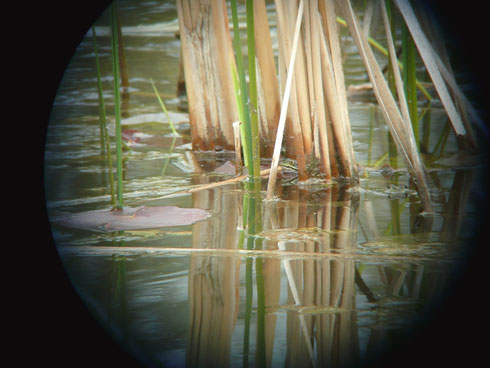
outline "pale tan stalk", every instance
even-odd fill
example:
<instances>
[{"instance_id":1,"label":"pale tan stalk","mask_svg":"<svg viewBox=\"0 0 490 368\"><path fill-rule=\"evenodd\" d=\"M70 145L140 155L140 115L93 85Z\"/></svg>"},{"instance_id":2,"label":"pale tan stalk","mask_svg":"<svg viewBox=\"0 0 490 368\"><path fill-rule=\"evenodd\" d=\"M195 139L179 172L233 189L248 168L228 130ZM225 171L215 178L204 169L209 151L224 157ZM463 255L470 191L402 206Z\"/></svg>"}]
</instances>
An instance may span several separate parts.
<instances>
[{"instance_id":1,"label":"pale tan stalk","mask_svg":"<svg viewBox=\"0 0 490 368\"><path fill-rule=\"evenodd\" d=\"M260 113L264 118L260 121L265 140L271 145L275 138L276 134L280 111L280 103L279 86L277 76L268 20L265 4L265 0L255 0L254 5L254 15L256 60L258 94L263 103L259 105ZM269 153L272 154L272 146Z\"/></svg>"},{"instance_id":2,"label":"pale tan stalk","mask_svg":"<svg viewBox=\"0 0 490 368\"><path fill-rule=\"evenodd\" d=\"M269 177L267 192L267 199L272 199L277 178L277 169L278 167L286 118L289 101L292 80L296 58L296 54L299 36L304 7L304 1L300 0L300 2L297 16L292 50L289 65L287 79L281 109L281 111L275 143L274 150Z\"/></svg>"},{"instance_id":3,"label":"pale tan stalk","mask_svg":"<svg viewBox=\"0 0 490 368\"><path fill-rule=\"evenodd\" d=\"M330 153L333 148L328 144L327 133L327 126L328 122L326 112L323 83L323 73L321 65L322 63L320 52L320 41L319 37L321 30L319 27L318 10L318 2L314 0L309 2L309 8L311 27L311 42L312 76L313 90L314 94L310 97L313 101L314 106L319 130L319 138L321 146L320 163L327 180L331 178L331 173L332 169L331 162L331 158L335 156Z\"/></svg>"},{"instance_id":4,"label":"pale tan stalk","mask_svg":"<svg viewBox=\"0 0 490 368\"><path fill-rule=\"evenodd\" d=\"M326 53L325 42L328 44L329 58L325 60L331 63L331 70L334 87L333 99L337 110L339 120L333 120L339 139L343 144L339 147L342 163L345 169L345 175L349 177L355 175L355 169L354 165L355 159L353 147L351 130L347 104L347 95L346 93L341 51L338 32L338 24L336 20L336 14L334 5L332 0L326 0L323 7L319 8L325 27L326 40L323 40L323 32L321 33L322 37L321 47L322 53Z\"/></svg>"},{"instance_id":5,"label":"pale tan stalk","mask_svg":"<svg viewBox=\"0 0 490 368\"><path fill-rule=\"evenodd\" d=\"M409 2L405 0L394 0L405 21L415 43L421 57L432 80L443 105L445 108L450 120L456 135L465 136L467 133L465 127L448 91L434 57L432 48L429 41L422 30L418 21Z\"/></svg>"},{"instance_id":6,"label":"pale tan stalk","mask_svg":"<svg viewBox=\"0 0 490 368\"><path fill-rule=\"evenodd\" d=\"M299 37L301 41L297 46L297 52L294 81L295 90L292 93L292 97L295 97L297 101L299 120L292 120L293 125L296 136L302 135L304 153L307 157L312 152L312 128L310 110L307 71L305 63L305 53L303 45L304 39L302 36L300 28L300 33ZM294 29L291 27L294 23L298 13L298 4L297 0L285 0L287 11L290 26L287 31Z\"/></svg>"},{"instance_id":7,"label":"pale tan stalk","mask_svg":"<svg viewBox=\"0 0 490 368\"><path fill-rule=\"evenodd\" d=\"M432 212L432 207L426 178L423 166L418 155L413 153L417 151L412 142L414 141L412 129L407 129L404 125L403 119L386 81L365 36L360 27L356 16L351 6L350 2L345 2L341 0L336 0L337 4L342 11L350 31L355 41L373 86L373 90L380 106L395 142L399 150L405 157L417 181L418 190L425 212ZM412 136L408 139L407 135Z\"/></svg>"}]
</instances>

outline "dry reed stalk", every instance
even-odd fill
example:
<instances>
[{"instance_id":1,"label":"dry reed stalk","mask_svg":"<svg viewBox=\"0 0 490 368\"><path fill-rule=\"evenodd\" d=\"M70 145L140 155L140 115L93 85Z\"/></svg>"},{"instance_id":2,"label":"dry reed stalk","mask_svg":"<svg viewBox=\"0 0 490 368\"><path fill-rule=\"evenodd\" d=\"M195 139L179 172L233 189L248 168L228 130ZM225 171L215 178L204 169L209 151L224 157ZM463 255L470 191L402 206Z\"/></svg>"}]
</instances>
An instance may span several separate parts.
<instances>
[{"instance_id":1,"label":"dry reed stalk","mask_svg":"<svg viewBox=\"0 0 490 368\"><path fill-rule=\"evenodd\" d=\"M398 96L398 100L402 116L404 120L405 126L411 126L412 124L410 117L409 109L405 93L402 79L400 71L398 67L398 61L396 56L396 52L387 11L386 4L383 2L381 6L381 11L383 18L387 40L390 60L392 67L397 92Z\"/></svg>"},{"instance_id":2,"label":"dry reed stalk","mask_svg":"<svg viewBox=\"0 0 490 368\"><path fill-rule=\"evenodd\" d=\"M261 146L264 150L264 154L268 157L272 156L273 149L272 144L275 139L280 112L280 99L279 88L270 32L265 3L265 0L255 0L254 5L254 17L257 76L258 84L259 110L261 126L261 132L262 142Z\"/></svg>"},{"instance_id":3,"label":"dry reed stalk","mask_svg":"<svg viewBox=\"0 0 490 368\"><path fill-rule=\"evenodd\" d=\"M304 109L300 111L300 104L298 100L298 96L296 84L297 65L294 65L293 72L294 77L291 82L290 90L288 100L288 105L285 128L286 132L285 142L286 156L297 159L299 180L306 180L306 162L307 150L304 145L304 135L302 123L304 119ZM290 61L293 49L295 52L295 61L302 58L296 56L299 55L299 48L302 43L297 43L295 48L293 45L293 40L295 33L294 20L292 20L292 5L290 0L285 1L280 0L275 1L277 15L279 50L279 79L282 88L285 79L287 84L287 80L289 73ZM286 93L286 85L281 96L284 104ZM301 39L300 28L297 33L300 40Z\"/></svg>"},{"instance_id":4,"label":"dry reed stalk","mask_svg":"<svg viewBox=\"0 0 490 368\"><path fill-rule=\"evenodd\" d=\"M395 142L399 150L406 159L417 181L417 187L425 212L432 212L432 207L426 178L423 166L414 143L413 131L411 127L406 126L396 103L392 95L388 85L369 45L367 38L361 29L350 3L339 0L335 0L340 9L341 9L350 31L356 43L357 47L365 66L370 79L373 84L373 89Z\"/></svg>"},{"instance_id":5,"label":"dry reed stalk","mask_svg":"<svg viewBox=\"0 0 490 368\"><path fill-rule=\"evenodd\" d=\"M421 57L432 80L443 105L445 108L451 122L453 128L456 135L468 139L467 132L446 86L434 56L434 53L429 41L423 31L408 1L404 0L395 0L395 3L400 11L405 21L415 43Z\"/></svg>"},{"instance_id":6,"label":"dry reed stalk","mask_svg":"<svg viewBox=\"0 0 490 368\"><path fill-rule=\"evenodd\" d=\"M292 80L296 56L296 52L299 38L299 34L302 18L304 7L304 1L300 0L300 3L296 20L293 42L289 64L287 79L284 92L283 99L277 133L274 148L267 191L267 199L272 199L277 178L277 171L281 150L287 111L288 107ZM278 1L279 5L282 2ZM298 164L298 171L299 169L299 162Z\"/></svg>"},{"instance_id":7,"label":"dry reed stalk","mask_svg":"<svg viewBox=\"0 0 490 368\"><path fill-rule=\"evenodd\" d=\"M224 0L200 0L196 1L178 0L177 5L182 56L188 100L192 140L194 149L209 150L219 145L227 149L233 149L234 144L232 122L237 120L238 116L232 80L232 71L234 58L231 37L229 30L226 4Z\"/></svg>"},{"instance_id":8,"label":"dry reed stalk","mask_svg":"<svg viewBox=\"0 0 490 368\"><path fill-rule=\"evenodd\" d=\"M343 70L343 62L339 37L337 18L334 5L333 0L326 0L323 6L319 6L319 11L325 26L325 31L328 42L330 52L332 71L334 78L337 102L341 120L338 124L342 142L345 155L342 160L347 171L346 176L355 176L355 159L347 102L347 95L345 87L345 82Z\"/></svg>"},{"instance_id":9,"label":"dry reed stalk","mask_svg":"<svg viewBox=\"0 0 490 368\"><path fill-rule=\"evenodd\" d=\"M311 75L312 91L310 94L312 109L314 112L314 132L318 132L318 137L315 141L315 150L318 152L322 170L325 174L327 180L331 179L330 147L326 138L327 131L326 126L327 119L322 80L322 74L320 48L320 42L318 28L318 16L317 11L318 1L310 1L308 10L309 16L309 27L305 27L309 37L310 43Z\"/></svg>"}]
</instances>

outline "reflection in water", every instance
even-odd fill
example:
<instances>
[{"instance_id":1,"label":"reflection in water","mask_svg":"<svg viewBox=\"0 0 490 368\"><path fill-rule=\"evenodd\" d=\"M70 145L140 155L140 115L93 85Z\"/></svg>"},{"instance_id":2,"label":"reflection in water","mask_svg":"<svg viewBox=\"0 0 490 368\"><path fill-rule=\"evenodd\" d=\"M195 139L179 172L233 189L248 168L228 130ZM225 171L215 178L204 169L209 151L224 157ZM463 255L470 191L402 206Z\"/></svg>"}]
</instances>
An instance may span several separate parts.
<instances>
[{"instance_id":1,"label":"reflection in water","mask_svg":"<svg viewBox=\"0 0 490 368\"><path fill-rule=\"evenodd\" d=\"M287 341L285 359L286 366L336 366L359 359L359 351L356 320L355 291L356 269L354 260L305 259L294 260L270 258L246 258L245 263L245 314L243 344L243 362L245 366L252 360L259 366L272 366L277 326L277 313L286 311L287 317L284 325L278 328L285 333ZM260 193L246 192L242 202L238 191L218 190L194 193L193 206L212 210L219 217L213 222L202 222L195 225L193 233L193 247L206 247L236 249L244 246L249 249L284 250L299 252L328 252L356 247L356 232L359 197L337 188L322 190L321 194L291 187L279 202L261 204ZM239 311L240 285L239 274L241 262L240 258L193 255L189 275L190 331L187 353L187 366L229 366L232 338ZM287 232L303 231L307 229L319 232L317 239L288 239ZM255 329L255 346L249 347L251 317L256 316ZM281 279L285 275L288 286L286 299L281 303ZM248 219L247 226L237 235L236 229L242 226L244 211ZM255 266L255 286L252 281L252 266ZM256 298L254 314L251 307L254 294ZM250 359L250 351L254 348L255 357ZM263 227L262 233L255 231ZM250 292L255 287L255 293Z\"/></svg>"},{"instance_id":2,"label":"reflection in water","mask_svg":"<svg viewBox=\"0 0 490 368\"><path fill-rule=\"evenodd\" d=\"M374 244L383 236L373 215L372 202L363 199L364 225L360 221L360 193L336 186L317 190L313 187L287 186L282 188L281 199L273 202L262 201L260 191L250 189L242 192L236 185L193 194L193 206L214 212L214 220L194 224L192 248L241 249L297 252L298 257L280 257L192 255L189 276L190 330L187 348L187 366L224 366L237 365L237 359L241 360L241 366L272 366L280 363L288 367L305 366L342 366L359 363L370 357L376 357L398 328L406 327L419 315L423 304L435 300L444 283L445 268L436 261L431 263L414 260L380 262L375 256L362 263L348 255L359 254L357 225L366 228L363 232L368 244ZM448 199L439 198L445 214L439 233L439 241L448 242L456 239L472 176L471 172L457 171ZM391 200L388 206L391 218L384 233L404 240L400 224L404 205L409 208L408 227L412 236L418 233L429 243L435 227L434 218L420 216L420 205L407 199ZM238 351L241 357L231 356Z\"/></svg>"},{"instance_id":3,"label":"reflection in water","mask_svg":"<svg viewBox=\"0 0 490 368\"><path fill-rule=\"evenodd\" d=\"M223 366L288 366L340 366L360 364L385 354L387 345L405 332L441 294L452 259L458 259L460 230L465 228L462 216L474 173L470 170L459 170L449 177L440 176L441 187L449 188L435 200L444 216L424 217L414 209L418 204L410 201L410 197L398 200L397 207L390 204L393 199L368 196L362 192L338 187L284 186L280 199L272 202L262 201L264 193L236 184L192 194L192 206L208 210L214 214L211 218L194 224L188 239L193 249L175 256L167 246L136 247L119 232L109 246L64 247L65 261L74 281L89 304L95 306L96 314L123 346L138 347L139 355L163 362L185 362L188 367ZM212 249L204 254L193 251L198 249ZM393 232L393 223L397 223L400 231ZM96 262L93 255L103 255ZM212 252L216 248L227 252ZM150 248L153 253L144 255Z\"/></svg>"}]
</instances>

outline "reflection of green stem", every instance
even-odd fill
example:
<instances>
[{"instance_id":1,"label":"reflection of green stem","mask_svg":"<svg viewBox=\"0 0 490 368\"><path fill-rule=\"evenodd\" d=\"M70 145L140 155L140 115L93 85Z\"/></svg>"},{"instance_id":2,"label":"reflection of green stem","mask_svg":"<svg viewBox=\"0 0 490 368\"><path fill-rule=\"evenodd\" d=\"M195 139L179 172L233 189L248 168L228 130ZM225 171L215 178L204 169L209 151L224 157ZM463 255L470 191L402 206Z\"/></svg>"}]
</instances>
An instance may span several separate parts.
<instances>
[{"instance_id":1,"label":"reflection of green stem","mask_svg":"<svg viewBox=\"0 0 490 368\"><path fill-rule=\"evenodd\" d=\"M114 96L116 131L116 154L117 180L118 184L117 191L117 209L123 209L123 190L122 159L122 145L121 122L120 99L119 77L120 75L119 68L118 45L118 35L116 1L111 6L111 23L112 45L112 60L113 68L114 90Z\"/></svg>"},{"instance_id":2,"label":"reflection of green stem","mask_svg":"<svg viewBox=\"0 0 490 368\"><path fill-rule=\"evenodd\" d=\"M170 158L168 156L165 161L164 165L161 172L161 176L164 176L165 172L169 162ZM171 153L173 151L177 137L175 136L174 136L172 141L171 146L168 152L169 153Z\"/></svg>"},{"instance_id":3,"label":"reflection of green stem","mask_svg":"<svg viewBox=\"0 0 490 368\"><path fill-rule=\"evenodd\" d=\"M450 125L448 121L447 121L445 126L432 152L432 159L435 160L441 156L442 156L443 152L449 136L450 129ZM439 153L436 152L439 150Z\"/></svg>"},{"instance_id":4,"label":"reflection of green stem","mask_svg":"<svg viewBox=\"0 0 490 368\"><path fill-rule=\"evenodd\" d=\"M256 273L257 295L257 337L256 360L256 365L259 367L266 367L265 341L265 297L264 282L262 264L263 260L260 258L256 258Z\"/></svg>"},{"instance_id":5,"label":"reflection of green stem","mask_svg":"<svg viewBox=\"0 0 490 368\"><path fill-rule=\"evenodd\" d=\"M387 158L389 154L389 152L386 152L374 163L373 167L376 168L380 167Z\"/></svg>"},{"instance_id":6,"label":"reflection of green stem","mask_svg":"<svg viewBox=\"0 0 490 368\"><path fill-rule=\"evenodd\" d=\"M420 117L419 115L419 121L423 119L423 130L422 135L421 144L424 148L424 152L427 153L429 152L430 135L431 121L431 102L429 101L426 105L422 113Z\"/></svg>"},{"instance_id":7,"label":"reflection of green stem","mask_svg":"<svg viewBox=\"0 0 490 368\"><path fill-rule=\"evenodd\" d=\"M245 278L246 284L246 291L245 310L244 333L243 359L243 366L248 367L249 344L250 334L250 327L252 307L253 297L253 285L252 281L253 259L248 257L245 262L246 262L246 274Z\"/></svg>"},{"instance_id":8,"label":"reflection of green stem","mask_svg":"<svg viewBox=\"0 0 490 368\"><path fill-rule=\"evenodd\" d=\"M254 236L262 231L260 182L258 183L245 182L245 193L243 199L243 220L244 234L246 228L246 235L247 249L261 249L261 239ZM265 366L265 299L263 280L262 265L261 260L256 262L257 294L258 302L257 331L258 335L257 356L257 365L261 366ZM252 275L253 259L247 257L246 264L246 291L245 314L243 357L243 366L247 367L248 363L250 328L253 293Z\"/></svg>"},{"instance_id":9,"label":"reflection of green stem","mask_svg":"<svg viewBox=\"0 0 490 368\"><path fill-rule=\"evenodd\" d=\"M397 235L401 234L400 223L400 216L404 209L407 202L410 199L406 198L400 203L399 202L401 201L397 200L397 207L395 210L393 203L391 203L392 216L392 220L388 225L384 232L385 236L390 234L391 233L393 235ZM394 220L393 217L393 213L397 213L397 219L399 220ZM393 225L396 225L395 230L393 230Z\"/></svg>"},{"instance_id":10,"label":"reflection of green stem","mask_svg":"<svg viewBox=\"0 0 490 368\"><path fill-rule=\"evenodd\" d=\"M113 255L111 264L112 268L112 279L111 312L108 318L115 317L116 321L122 325L123 330L125 326L124 321L125 320L124 316L127 308L126 305L126 257L121 257Z\"/></svg>"},{"instance_id":11,"label":"reflection of green stem","mask_svg":"<svg viewBox=\"0 0 490 368\"><path fill-rule=\"evenodd\" d=\"M367 165L370 166L371 165L372 147L374 132L374 118L375 112L374 107L373 105L370 109L369 131L368 140L368 146L367 161Z\"/></svg>"},{"instance_id":12,"label":"reflection of green stem","mask_svg":"<svg viewBox=\"0 0 490 368\"><path fill-rule=\"evenodd\" d=\"M95 27L92 27L93 40L94 46L96 66L98 91L99 113L101 135L101 139L102 151L105 152L108 164L109 180L110 189L112 206L115 207L116 205L116 200L114 184L113 165L110 138L107 127L107 123L103 93L101 78L101 71L99 62L97 45Z\"/></svg>"}]
</instances>

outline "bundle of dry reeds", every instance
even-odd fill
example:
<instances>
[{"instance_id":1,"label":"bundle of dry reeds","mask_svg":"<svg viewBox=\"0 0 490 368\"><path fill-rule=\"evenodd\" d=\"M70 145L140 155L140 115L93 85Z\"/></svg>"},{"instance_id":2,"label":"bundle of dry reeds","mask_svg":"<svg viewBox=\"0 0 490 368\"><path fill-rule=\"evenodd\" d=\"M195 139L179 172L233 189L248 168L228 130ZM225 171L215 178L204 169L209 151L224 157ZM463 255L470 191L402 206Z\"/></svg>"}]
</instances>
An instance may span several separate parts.
<instances>
[{"instance_id":1,"label":"bundle of dry reeds","mask_svg":"<svg viewBox=\"0 0 490 368\"><path fill-rule=\"evenodd\" d=\"M327 180L339 177L345 177L357 181L357 176L347 103L339 39L337 10L344 19L355 42L398 151L406 161L417 182L417 186L425 211L432 212L426 175L419 153L419 147L416 100L413 94L415 83L414 75L410 97L406 98L406 81L401 81L400 67L385 3L380 1L381 19L385 24L390 60L390 74L395 82L390 88L370 46L373 42L357 18L350 1L336 0L275 0L278 46L277 70L264 0L247 0L247 17L249 58L250 81L248 105L250 116L257 114L260 133L260 153L244 159L248 161L273 156L269 180L268 198L273 197L280 156L284 151L286 156L297 161L299 179L304 180L319 174ZM237 63L233 52L225 0L212 1L208 0L190 1L178 0L178 11L193 144L194 148L208 150L218 145L233 150L234 142L232 125L243 112L246 102L243 70L237 71ZM413 10L407 0L395 0L396 7L403 17L405 29L411 33L413 53L416 46L450 119L454 132L462 146L477 146L467 118L468 114L477 122L481 120L459 89L447 65L439 58L425 35ZM256 136L242 139L242 143L253 138L254 152L258 152ZM234 88L238 74L240 79L241 92ZM236 2L233 2L234 22L236 28ZM365 27L374 22L371 17L367 17ZM252 150L244 146L244 152Z\"/></svg>"}]
</instances>

